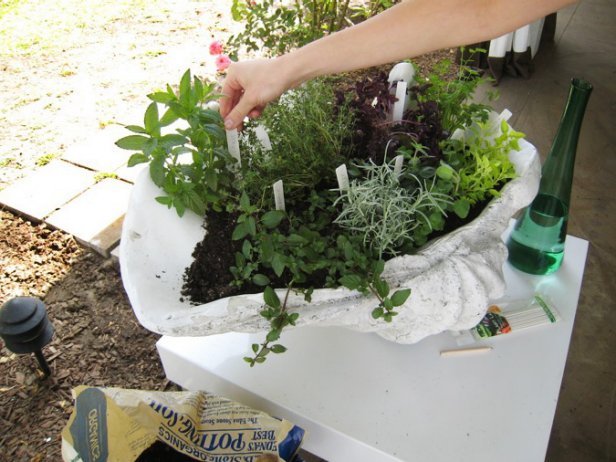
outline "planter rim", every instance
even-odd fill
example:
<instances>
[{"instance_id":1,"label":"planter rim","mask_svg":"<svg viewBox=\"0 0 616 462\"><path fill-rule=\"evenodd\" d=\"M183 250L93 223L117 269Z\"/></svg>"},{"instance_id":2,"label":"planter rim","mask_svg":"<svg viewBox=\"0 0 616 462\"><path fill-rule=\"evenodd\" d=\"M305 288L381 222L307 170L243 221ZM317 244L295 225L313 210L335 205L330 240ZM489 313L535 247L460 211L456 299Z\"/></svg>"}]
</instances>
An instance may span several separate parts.
<instances>
[{"instance_id":1,"label":"planter rim","mask_svg":"<svg viewBox=\"0 0 616 462\"><path fill-rule=\"evenodd\" d=\"M373 331L386 338L402 343L413 343L426 336L445 330L471 327L481 319L489 303L503 295L505 288L501 267L506 258L506 250L501 237L513 215L532 201L538 188L541 165L535 146L524 140L520 140L521 150L509 153L519 175L504 186L499 197L493 199L477 218L452 232L430 242L415 254L396 257L387 262L383 275L392 288L409 287L413 291L410 298L392 324L373 320L370 315L373 300L347 288L315 289L309 305L300 294L290 297L290 307L302 308L298 326L318 318L319 325L340 325L361 331ZM123 283L133 309L140 323L149 330L163 335L180 336L202 336L232 331L241 332L268 331L268 323L258 314L264 304L262 294L236 295L200 305L194 305L181 295L184 270L191 264L194 246L203 239L202 218L189 211L181 218L172 210L158 204L154 199L160 192L150 179L148 169L144 169L136 180L123 226L120 248L120 264ZM440 309L450 301L435 293L432 300L422 300L436 289L435 283L453 284L452 291L459 285L459 296L454 293L452 304L475 305L470 311L463 306L448 313ZM423 325L421 316L443 318L438 332ZM408 321L418 334L405 334L395 325ZM430 283L425 273L432 269L443 272L441 276L433 275ZM422 291L413 285L432 283L432 288ZM321 313L333 309L331 319ZM402 319L404 310L408 312L409 320ZM446 250L434 253L439 248Z\"/></svg>"}]
</instances>

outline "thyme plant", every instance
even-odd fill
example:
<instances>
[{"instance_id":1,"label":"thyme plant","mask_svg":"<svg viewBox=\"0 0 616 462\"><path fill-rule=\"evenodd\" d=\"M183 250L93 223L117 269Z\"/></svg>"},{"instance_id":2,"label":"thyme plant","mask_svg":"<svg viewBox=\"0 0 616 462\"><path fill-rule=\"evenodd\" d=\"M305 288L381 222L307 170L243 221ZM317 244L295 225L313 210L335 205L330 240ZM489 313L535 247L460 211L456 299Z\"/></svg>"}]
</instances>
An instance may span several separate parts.
<instances>
[{"instance_id":1,"label":"thyme plant","mask_svg":"<svg viewBox=\"0 0 616 462\"><path fill-rule=\"evenodd\" d=\"M278 102L267 107L258 123L265 128L271 141L272 149L267 151L257 139L255 132L256 123L252 123L247 129L242 143L246 161L242 175L243 188L253 200L257 200L270 190L273 183L283 179L286 199L291 202L305 200L312 189L319 189L335 184L335 168L348 160L352 152L350 143L354 117L344 104L336 106L333 88L326 79L318 79L282 96Z\"/></svg>"}]
</instances>

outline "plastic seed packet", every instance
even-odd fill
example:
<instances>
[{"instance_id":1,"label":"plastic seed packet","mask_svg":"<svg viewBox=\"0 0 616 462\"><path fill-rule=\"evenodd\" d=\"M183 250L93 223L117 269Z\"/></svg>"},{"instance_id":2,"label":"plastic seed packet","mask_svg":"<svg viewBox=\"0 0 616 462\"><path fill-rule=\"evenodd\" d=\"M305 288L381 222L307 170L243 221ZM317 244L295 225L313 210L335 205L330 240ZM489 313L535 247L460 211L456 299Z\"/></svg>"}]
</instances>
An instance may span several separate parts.
<instances>
[{"instance_id":1,"label":"plastic seed packet","mask_svg":"<svg viewBox=\"0 0 616 462\"><path fill-rule=\"evenodd\" d=\"M281 420L232 401L204 392L158 392L81 386L74 389L75 409L62 433L62 454L64 462L135 462L144 451L160 441L177 452L196 460L208 462L293 462L302 442L304 430L285 420Z\"/></svg>"},{"instance_id":2,"label":"plastic seed packet","mask_svg":"<svg viewBox=\"0 0 616 462\"><path fill-rule=\"evenodd\" d=\"M496 336L510 333L536 326L555 323L560 319L560 314L544 295L536 294L530 299L525 299L506 301L490 306L484 318L474 327L467 331L453 333L457 338L457 344L464 345Z\"/></svg>"}]
</instances>

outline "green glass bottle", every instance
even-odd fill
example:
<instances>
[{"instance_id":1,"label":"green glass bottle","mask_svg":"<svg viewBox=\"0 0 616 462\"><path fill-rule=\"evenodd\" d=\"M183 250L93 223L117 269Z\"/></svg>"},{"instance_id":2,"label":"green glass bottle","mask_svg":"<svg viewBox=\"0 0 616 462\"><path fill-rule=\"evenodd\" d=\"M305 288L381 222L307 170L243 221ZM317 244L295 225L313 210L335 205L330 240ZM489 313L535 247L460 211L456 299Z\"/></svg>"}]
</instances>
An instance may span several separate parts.
<instances>
[{"instance_id":1,"label":"green glass bottle","mask_svg":"<svg viewBox=\"0 0 616 462\"><path fill-rule=\"evenodd\" d=\"M518 269L531 274L543 275L555 272L560 266L563 259L575 160L579 135L586 106L592 90L592 85L581 79L573 78L571 84L568 99L552 147L542 168L542 175L538 194L530 205L525 209L515 225L508 242L509 262Z\"/></svg>"}]
</instances>

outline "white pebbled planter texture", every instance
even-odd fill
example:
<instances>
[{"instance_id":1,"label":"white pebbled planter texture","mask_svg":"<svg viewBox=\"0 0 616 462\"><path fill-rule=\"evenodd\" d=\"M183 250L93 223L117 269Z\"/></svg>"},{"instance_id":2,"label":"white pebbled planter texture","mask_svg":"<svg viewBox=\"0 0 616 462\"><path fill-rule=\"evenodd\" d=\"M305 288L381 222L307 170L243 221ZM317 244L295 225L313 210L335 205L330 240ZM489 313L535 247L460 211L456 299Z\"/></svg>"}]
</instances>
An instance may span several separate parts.
<instances>
[{"instance_id":1,"label":"white pebbled planter texture","mask_svg":"<svg viewBox=\"0 0 616 462\"><path fill-rule=\"evenodd\" d=\"M397 257L387 261L383 275L393 291L399 288L411 288L412 294L391 323L373 319L370 311L379 304L375 299L344 288L315 290L310 303L306 302L301 294L292 294L289 299L289 311L301 313L296 326L340 326L363 332L373 332L389 340L400 343L415 343L427 336L450 330L466 329L476 325L484 315L488 306L503 295L505 287L502 271L507 252L501 236L513 215L532 201L538 189L541 165L536 149L530 143L520 140L521 150L509 153L519 176L504 186L500 197L494 199L474 221L428 244L416 254ZM191 264L193 248L204 236L203 219L189 211L180 219L174 210L161 205L153 199L162 194L150 179L148 169L144 169L135 184L123 227L120 251L120 260L123 283L137 318L144 327L159 334L174 336L201 336L231 332L267 332L270 324L258 314L263 308L263 295L259 294L233 296L197 306L181 296L184 270ZM281 289L278 294L282 298L286 290Z\"/></svg>"}]
</instances>

